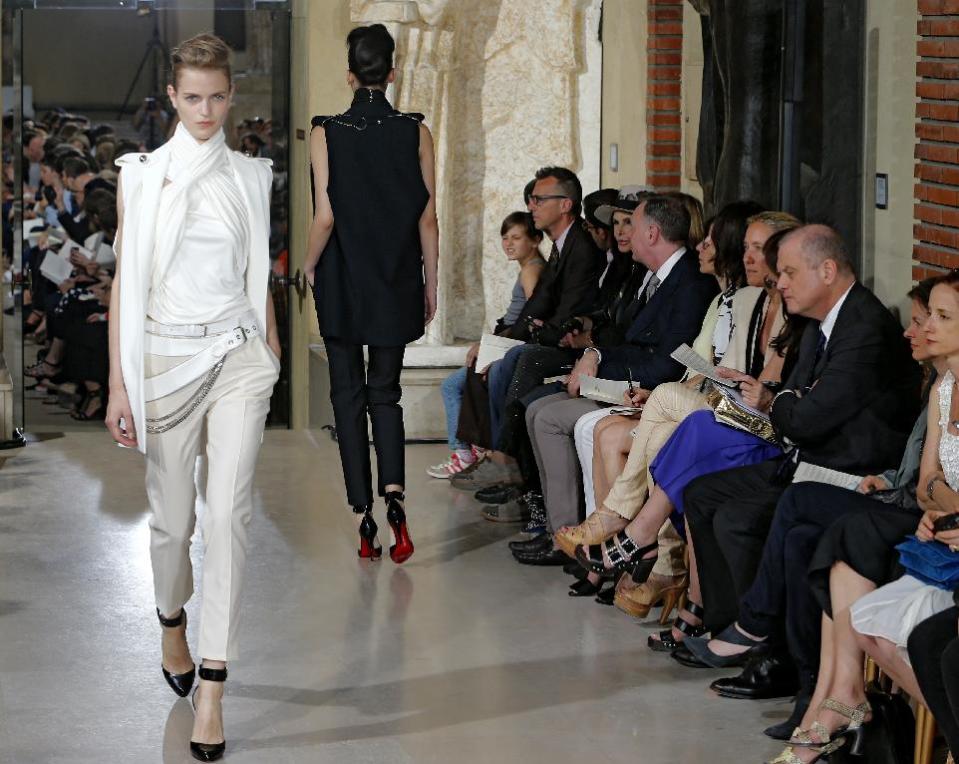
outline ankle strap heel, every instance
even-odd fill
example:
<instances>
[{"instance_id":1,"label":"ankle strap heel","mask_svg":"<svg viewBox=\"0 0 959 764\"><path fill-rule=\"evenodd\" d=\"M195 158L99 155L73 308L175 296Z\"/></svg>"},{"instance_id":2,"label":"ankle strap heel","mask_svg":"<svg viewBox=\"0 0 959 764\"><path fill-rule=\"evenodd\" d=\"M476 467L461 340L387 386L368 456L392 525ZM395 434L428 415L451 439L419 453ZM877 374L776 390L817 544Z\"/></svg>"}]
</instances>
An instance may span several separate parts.
<instances>
[{"instance_id":1,"label":"ankle strap heel","mask_svg":"<svg viewBox=\"0 0 959 764\"><path fill-rule=\"evenodd\" d=\"M227 669L214 669L201 666L198 671L199 676L201 680L216 682L226 682L228 674Z\"/></svg>"},{"instance_id":2,"label":"ankle strap heel","mask_svg":"<svg viewBox=\"0 0 959 764\"><path fill-rule=\"evenodd\" d=\"M186 697L193 686L196 675L195 667L187 672L180 674L171 674L161 663L161 671L165 680L178 697ZM175 628L186 625L187 619L185 608L181 608L179 615L174 618L167 618L163 616L157 607L157 616L162 628Z\"/></svg>"},{"instance_id":3,"label":"ankle strap heel","mask_svg":"<svg viewBox=\"0 0 959 764\"><path fill-rule=\"evenodd\" d=\"M179 615L173 618L164 617L160 612L158 607L156 611L158 619L161 625L166 628L174 628L183 625L186 619L186 612L184 608L181 608Z\"/></svg>"},{"instance_id":4,"label":"ankle strap heel","mask_svg":"<svg viewBox=\"0 0 959 764\"><path fill-rule=\"evenodd\" d=\"M405 510L401 502L405 500L404 492L392 491L386 493L384 497L387 505L387 520L392 530L394 541L390 548L391 559L397 564L401 564L410 558L414 551L414 546L410 537Z\"/></svg>"},{"instance_id":5,"label":"ankle strap heel","mask_svg":"<svg viewBox=\"0 0 959 764\"><path fill-rule=\"evenodd\" d=\"M195 742L190 740L190 751L193 758L199 761L206 762L217 761L223 757L225 751L226 741L212 744ZM198 670L200 679L213 682L225 682L228 674L227 669L216 669L205 667L201 665ZM195 690L192 699L194 709L196 712L196 692Z\"/></svg>"},{"instance_id":6,"label":"ankle strap heel","mask_svg":"<svg viewBox=\"0 0 959 764\"><path fill-rule=\"evenodd\" d=\"M372 508L367 505L362 513L362 517L359 528L360 542L360 547L358 551L359 558L369 559L373 561L380 559L382 555L382 547L375 545L376 538L378 531L378 527L372 515Z\"/></svg>"}]
</instances>

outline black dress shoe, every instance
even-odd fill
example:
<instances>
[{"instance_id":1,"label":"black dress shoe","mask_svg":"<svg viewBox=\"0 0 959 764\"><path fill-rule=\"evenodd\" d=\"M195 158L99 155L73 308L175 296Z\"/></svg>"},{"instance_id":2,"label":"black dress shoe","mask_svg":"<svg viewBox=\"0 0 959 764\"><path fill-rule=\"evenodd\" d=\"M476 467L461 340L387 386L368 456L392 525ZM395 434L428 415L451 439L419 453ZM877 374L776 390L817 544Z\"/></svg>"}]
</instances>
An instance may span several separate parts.
<instances>
[{"instance_id":1,"label":"black dress shoe","mask_svg":"<svg viewBox=\"0 0 959 764\"><path fill-rule=\"evenodd\" d=\"M498 505L505 504L519 498L523 495L523 491L519 486L512 484L496 484L479 490L474 495L475 499L485 505Z\"/></svg>"},{"instance_id":2,"label":"black dress shoe","mask_svg":"<svg viewBox=\"0 0 959 764\"><path fill-rule=\"evenodd\" d=\"M705 636L693 637L688 637L683 641L689 651L705 664L715 668L727 668L744 666L756 655L769 653L769 646L767 642L751 639L740 632L735 625L731 625L713 638L738 646L746 648L743 652L728 656L715 653L709 646L711 639Z\"/></svg>"},{"instance_id":3,"label":"black dress shoe","mask_svg":"<svg viewBox=\"0 0 959 764\"><path fill-rule=\"evenodd\" d=\"M684 666L692 668L710 668L707 664L701 661L689 651L685 644L681 644L678 648L671 653L671 657L679 663Z\"/></svg>"},{"instance_id":4,"label":"black dress shoe","mask_svg":"<svg viewBox=\"0 0 959 764\"><path fill-rule=\"evenodd\" d=\"M521 564L541 566L562 566L571 560L562 550L553 549L551 544L548 548L539 551L531 552L514 552L515 559Z\"/></svg>"},{"instance_id":5,"label":"black dress shoe","mask_svg":"<svg viewBox=\"0 0 959 764\"><path fill-rule=\"evenodd\" d=\"M531 552L552 547L552 536L548 533L543 533L531 539L523 541L511 541L508 545L511 551Z\"/></svg>"},{"instance_id":6,"label":"black dress shoe","mask_svg":"<svg viewBox=\"0 0 959 764\"><path fill-rule=\"evenodd\" d=\"M744 668L740 675L716 680L709 686L722 697L746 699L767 699L793 696L798 690L798 680L795 665L779 652L752 657Z\"/></svg>"},{"instance_id":7,"label":"black dress shoe","mask_svg":"<svg viewBox=\"0 0 959 764\"><path fill-rule=\"evenodd\" d=\"M764 730L764 734L773 739L783 741L788 741L791 737L796 728L801 726L802 720L809 706L811 699L811 691L809 692L801 692L796 698L793 711L789 718L780 724L770 726Z\"/></svg>"}]
</instances>

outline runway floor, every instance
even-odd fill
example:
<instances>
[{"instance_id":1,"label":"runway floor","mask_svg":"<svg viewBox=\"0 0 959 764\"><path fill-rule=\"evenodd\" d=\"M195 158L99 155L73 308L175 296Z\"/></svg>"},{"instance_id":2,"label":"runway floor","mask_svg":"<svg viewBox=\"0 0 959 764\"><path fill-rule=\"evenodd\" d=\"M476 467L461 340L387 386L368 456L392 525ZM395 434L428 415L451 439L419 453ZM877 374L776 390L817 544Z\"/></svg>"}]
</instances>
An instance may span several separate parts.
<instances>
[{"instance_id":1,"label":"runway floor","mask_svg":"<svg viewBox=\"0 0 959 764\"><path fill-rule=\"evenodd\" d=\"M645 647L646 637L659 625L634 621L612 608L566 596L568 578L558 569L519 567L505 546L518 528L485 522L472 498L424 475L425 466L444 457L440 445L408 448L408 508L417 554L406 564L358 562L334 444L303 433L269 431L257 474L257 506L244 597L243 658L231 664L225 706L228 763L557 763L763 762L781 748L759 732L791 709L787 701L750 702L718 699L706 687L720 672L686 669ZM159 628L154 616L142 458L112 445L104 432L71 434L28 446L0 468L0 764L187 762L192 710L168 689L159 671Z\"/></svg>"}]
</instances>

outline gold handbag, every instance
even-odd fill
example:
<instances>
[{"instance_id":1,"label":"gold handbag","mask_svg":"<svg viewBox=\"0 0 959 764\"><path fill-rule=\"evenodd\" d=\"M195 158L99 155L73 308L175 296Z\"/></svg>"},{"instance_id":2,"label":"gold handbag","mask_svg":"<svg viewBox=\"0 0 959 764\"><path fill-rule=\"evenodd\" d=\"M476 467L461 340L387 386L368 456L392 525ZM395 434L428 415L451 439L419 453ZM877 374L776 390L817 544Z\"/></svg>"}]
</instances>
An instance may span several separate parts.
<instances>
[{"instance_id":1,"label":"gold handbag","mask_svg":"<svg viewBox=\"0 0 959 764\"><path fill-rule=\"evenodd\" d=\"M742 407L714 387L707 394L706 399L707 403L713 410L716 421L731 427L742 430L773 444L779 444L772 423L766 418Z\"/></svg>"}]
</instances>

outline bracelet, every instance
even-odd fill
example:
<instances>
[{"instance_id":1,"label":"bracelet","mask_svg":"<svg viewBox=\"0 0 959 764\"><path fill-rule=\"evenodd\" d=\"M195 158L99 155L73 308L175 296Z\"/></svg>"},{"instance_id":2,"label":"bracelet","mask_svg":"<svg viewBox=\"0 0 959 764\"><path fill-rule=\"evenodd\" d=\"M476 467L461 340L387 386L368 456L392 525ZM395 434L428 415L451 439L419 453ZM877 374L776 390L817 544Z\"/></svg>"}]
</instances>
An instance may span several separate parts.
<instances>
[{"instance_id":1,"label":"bracelet","mask_svg":"<svg viewBox=\"0 0 959 764\"><path fill-rule=\"evenodd\" d=\"M929 500L933 500L934 487L936 482L940 482L941 478L937 475L931 478L928 483L926 489L926 495Z\"/></svg>"},{"instance_id":2,"label":"bracelet","mask_svg":"<svg viewBox=\"0 0 959 764\"><path fill-rule=\"evenodd\" d=\"M589 346L584 349L584 355L588 352L592 352L596 354L597 358L597 363L600 364L602 363L602 355L599 349L593 346Z\"/></svg>"}]
</instances>

